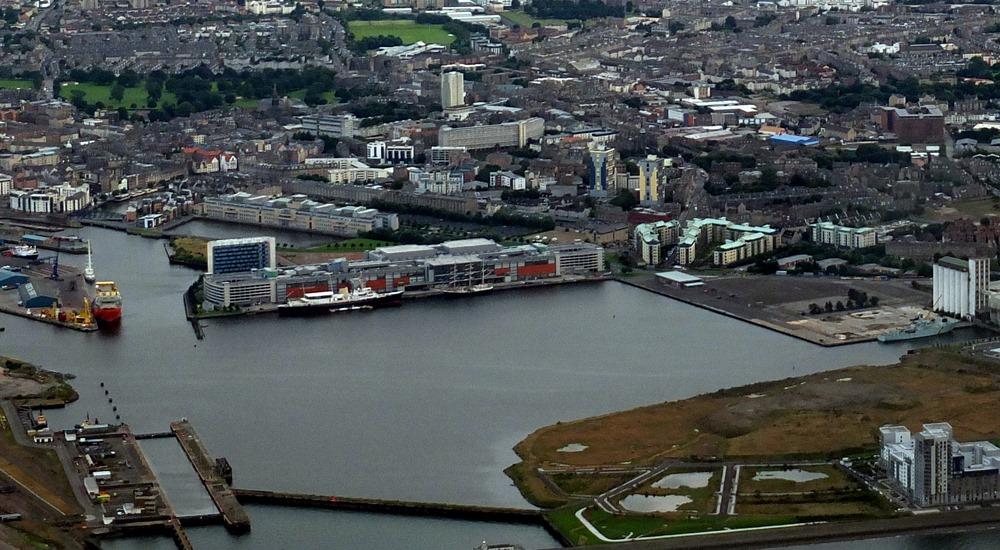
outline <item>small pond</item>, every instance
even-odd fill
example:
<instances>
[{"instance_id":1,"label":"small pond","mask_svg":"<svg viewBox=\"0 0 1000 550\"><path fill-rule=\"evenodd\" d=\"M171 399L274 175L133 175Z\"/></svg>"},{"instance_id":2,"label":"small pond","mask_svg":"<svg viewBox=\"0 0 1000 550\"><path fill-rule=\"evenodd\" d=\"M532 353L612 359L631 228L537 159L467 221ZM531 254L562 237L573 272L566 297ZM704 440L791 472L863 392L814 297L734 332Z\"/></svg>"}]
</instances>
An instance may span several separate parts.
<instances>
[{"instance_id":1,"label":"small pond","mask_svg":"<svg viewBox=\"0 0 1000 550\"><path fill-rule=\"evenodd\" d=\"M669 474L652 484L652 487L663 489L674 489L682 487L695 488L702 488L707 487L714 472L708 472L690 472Z\"/></svg>"},{"instance_id":2,"label":"small pond","mask_svg":"<svg viewBox=\"0 0 1000 550\"><path fill-rule=\"evenodd\" d=\"M692 501L689 497L681 495L665 495L661 496L639 495L628 495L620 501L620 505L629 511L641 513L664 512L672 512L677 511L679 507Z\"/></svg>"},{"instance_id":3,"label":"small pond","mask_svg":"<svg viewBox=\"0 0 1000 550\"><path fill-rule=\"evenodd\" d=\"M759 471L753 478L754 481L773 480L782 480L791 481L799 483L817 480L827 478L827 474L818 472L814 472L798 469L789 469L785 470Z\"/></svg>"}]
</instances>

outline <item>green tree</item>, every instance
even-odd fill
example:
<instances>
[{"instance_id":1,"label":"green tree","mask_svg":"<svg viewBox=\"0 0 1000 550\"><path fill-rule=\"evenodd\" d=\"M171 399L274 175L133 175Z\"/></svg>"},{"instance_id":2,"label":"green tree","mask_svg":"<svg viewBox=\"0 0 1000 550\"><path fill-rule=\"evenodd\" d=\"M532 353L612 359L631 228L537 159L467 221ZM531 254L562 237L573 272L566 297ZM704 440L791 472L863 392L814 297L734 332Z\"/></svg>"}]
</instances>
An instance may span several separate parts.
<instances>
[{"instance_id":1,"label":"green tree","mask_svg":"<svg viewBox=\"0 0 1000 550\"><path fill-rule=\"evenodd\" d=\"M117 102L122 101L125 91L125 87L119 83L115 83L112 87L110 91L110 97Z\"/></svg>"}]
</instances>

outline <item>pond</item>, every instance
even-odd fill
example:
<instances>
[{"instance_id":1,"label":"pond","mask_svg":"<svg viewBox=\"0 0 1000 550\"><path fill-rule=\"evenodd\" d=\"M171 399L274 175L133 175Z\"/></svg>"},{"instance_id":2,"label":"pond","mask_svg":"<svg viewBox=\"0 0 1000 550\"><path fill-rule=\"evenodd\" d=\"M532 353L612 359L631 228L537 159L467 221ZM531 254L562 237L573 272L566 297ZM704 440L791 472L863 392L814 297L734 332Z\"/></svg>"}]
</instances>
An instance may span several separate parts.
<instances>
[{"instance_id":1,"label":"pond","mask_svg":"<svg viewBox=\"0 0 1000 550\"><path fill-rule=\"evenodd\" d=\"M652 487L662 489L674 489L682 487L697 488L702 488L707 487L714 472L708 472L690 472L669 474L652 484Z\"/></svg>"},{"instance_id":2,"label":"pond","mask_svg":"<svg viewBox=\"0 0 1000 550\"><path fill-rule=\"evenodd\" d=\"M819 472L814 472L798 469L788 469L784 470L760 471L753 477L753 481L774 480L784 480L799 483L817 480L827 478L827 474Z\"/></svg>"},{"instance_id":3,"label":"pond","mask_svg":"<svg viewBox=\"0 0 1000 550\"><path fill-rule=\"evenodd\" d=\"M640 513L665 512L672 512L676 511L685 504L692 502L691 498L681 495L664 495L660 496L640 495L629 495L620 501L620 505L627 510Z\"/></svg>"}]
</instances>

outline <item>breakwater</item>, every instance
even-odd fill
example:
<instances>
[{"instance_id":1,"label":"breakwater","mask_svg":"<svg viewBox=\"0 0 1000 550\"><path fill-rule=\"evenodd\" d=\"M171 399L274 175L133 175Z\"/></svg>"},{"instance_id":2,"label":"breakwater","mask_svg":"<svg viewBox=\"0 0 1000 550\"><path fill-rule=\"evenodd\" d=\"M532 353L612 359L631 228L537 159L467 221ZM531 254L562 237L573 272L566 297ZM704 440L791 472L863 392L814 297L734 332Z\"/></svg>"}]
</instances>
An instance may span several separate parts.
<instances>
[{"instance_id":1,"label":"breakwater","mask_svg":"<svg viewBox=\"0 0 1000 550\"><path fill-rule=\"evenodd\" d=\"M539 524L542 513L538 510L441 503L405 501L304 494L270 491L241 489L233 489L233 493L241 503L263 504L307 507L392 514L511 523Z\"/></svg>"},{"instance_id":2,"label":"breakwater","mask_svg":"<svg viewBox=\"0 0 1000 550\"><path fill-rule=\"evenodd\" d=\"M242 504L255 504L330 509L336 510L474 521L483 521L541 526L556 540L565 547L572 546L571 542L551 523L541 510L458 504L347 497L245 489L232 489L236 497Z\"/></svg>"}]
</instances>

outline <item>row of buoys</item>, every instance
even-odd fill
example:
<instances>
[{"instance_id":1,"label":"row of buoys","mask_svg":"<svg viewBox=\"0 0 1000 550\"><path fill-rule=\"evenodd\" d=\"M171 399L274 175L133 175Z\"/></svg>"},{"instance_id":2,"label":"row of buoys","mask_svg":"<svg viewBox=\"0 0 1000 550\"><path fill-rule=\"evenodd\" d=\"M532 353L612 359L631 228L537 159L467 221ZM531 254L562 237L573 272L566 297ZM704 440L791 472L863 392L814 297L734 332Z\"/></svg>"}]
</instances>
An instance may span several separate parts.
<instances>
[{"instance_id":1,"label":"row of buoys","mask_svg":"<svg viewBox=\"0 0 1000 550\"><path fill-rule=\"evenodd\" d=\"M105 388L105 384L104 382L100 382L100 387L105 389L104 392L105 395L108 396L108 404L113 403L113 399L109 395L109 390ZM113 412L117 413L117 407L116 405L111 408ZM119 414L115 415L116 420L120 422L121 418Z\"/></svg>"}]
</instances>

